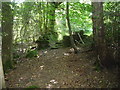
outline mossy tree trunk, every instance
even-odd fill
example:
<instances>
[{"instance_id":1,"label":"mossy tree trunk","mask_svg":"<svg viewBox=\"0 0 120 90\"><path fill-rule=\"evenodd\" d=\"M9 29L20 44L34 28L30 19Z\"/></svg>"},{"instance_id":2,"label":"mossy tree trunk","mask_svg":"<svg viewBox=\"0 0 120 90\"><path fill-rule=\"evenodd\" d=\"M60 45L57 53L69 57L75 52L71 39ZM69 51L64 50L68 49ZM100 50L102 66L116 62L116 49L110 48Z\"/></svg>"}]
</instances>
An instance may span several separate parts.
<instances>
[{"instance_id":1,"label":"mossy tree trunk","mask_svg":"<svg viewBox=\"0 0 120 90\"><path fill-rule=\"evenodd\" d=\"M12 41L13 37L12 31L13 27L13 15L12 10L10 4L12 3L8 2L2 2L2 58L4 71L6 71L8 69L12 68L12 42L13 40Z\"/></svg>"}]
</instances>

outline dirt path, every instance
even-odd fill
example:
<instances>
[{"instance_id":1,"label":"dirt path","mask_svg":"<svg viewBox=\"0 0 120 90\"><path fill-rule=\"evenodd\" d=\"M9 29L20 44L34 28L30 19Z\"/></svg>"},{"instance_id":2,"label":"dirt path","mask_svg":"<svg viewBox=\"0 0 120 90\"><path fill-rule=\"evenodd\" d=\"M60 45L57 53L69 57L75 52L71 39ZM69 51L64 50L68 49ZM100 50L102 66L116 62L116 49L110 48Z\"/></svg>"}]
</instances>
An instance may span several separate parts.
<instances>
[{"instance_id":1,"label":"dirt path","mask_svg":"<svg viewBox=\"0 0 120 90\"><path fill-rule=\"evenodd\" d=\"M116 70L110 71L104 70L100 72L95 71L93 68L94 67L93 65L95 58L91 55L93 55L93 52L79 53L80 54L66 53L70 51L70 48L60 48L62 49L44 50L44 54L41 53L43 53L41 50L38 58L28 59L22 59L25 60L25 61L17 65L16 69L11 71L6 75L7 79L6 83L8 88L24 87L28 87L33 85L37 86L41 88L82 88L92 88L94 87L99 88L103 87L101 88L110 87L108 88L114 87L118 87L117 76L117 72Z\"/></svg>"}]
</instances>

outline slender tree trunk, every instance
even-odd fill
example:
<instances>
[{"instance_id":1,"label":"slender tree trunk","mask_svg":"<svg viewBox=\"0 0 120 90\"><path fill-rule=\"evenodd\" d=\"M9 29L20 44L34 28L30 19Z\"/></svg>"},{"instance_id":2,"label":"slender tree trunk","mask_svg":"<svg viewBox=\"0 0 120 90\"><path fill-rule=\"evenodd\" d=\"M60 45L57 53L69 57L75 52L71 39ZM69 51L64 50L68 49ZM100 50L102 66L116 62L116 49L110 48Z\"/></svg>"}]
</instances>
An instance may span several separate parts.
<instances>
[{"instance_id":1,"label":"slender tree trunk","mask_svg":"<svg viewBox=\"0 0 120 90\"><path fill-rule=\"evenodd\" d=\"M48 30L48 1L46 7L47 8L46 15L46 21L45 19L46 26L46 30Z\"/></svg>"},{"instance_id":2,"label":"slender tree trunk","mask_svg":"<svg viewBox=\"0 0 120 90\"><path fill-rule=\"evenodd\" d=\"M50 8L49 14L50 12L49 17L50 15L49 24L49 30L50 32L54 31L55 18L55 4L52 2L50 2L50 6L49 10Z\"/></svg>"},{"instance_id":3,"label":"slender tree trunk","mask_svg":"<svg viewBox=\"0 0 120 90\"><path fill-rule=\"evenodd\" d=\"M73 38L72 33L70 22L69 15L69 3L67 1L66 10L66 17L69 30L70 38L72 47L74 48L74 52L77 53L78 51Z\"/></svg>"},{"instance_id":4,"label":"slender tree trunk","mask_svg":"<svg viewBox=\"0 0 120 90\"><path fill-rule=\"evenodd\" d=\"M2 39L2 57L3 67L5 71L10 68L12 68L12 42L13 36L12 32L13 24L13 17L12 10L10 6L10 2L2 2L2 36L3 34Z\"/></svg>"},{"instance_id":5,"label":"slender tree trunk","mask_svg":"<svg viewBox=\"0 0 120 90\"><path fill-rule=\"evenodd\" d=\"M50 17L49 22L50 27L49 25L50 31L51 33L53 31L54 33L55 20L55 11L57 7L62 3L60 2L50 2L50 6L49 10L50 9L49 13Z\"/></svg>"},{"instance_id":6,"label":"slender tree trunk","mask_svg":"<svg viewBox=\"0 0 120 90\"><path fill-rule=\"evenodd\" d=\"M104 27L103 12L103 3L101 2L92 2L93 10L93 15L92 19L93 23L93 33L95 45L96 50L98 58L98 60L99 60L101 65L104 66L106 66L104 65L108 63L110 61L106 60L106 50L107 52L106 47L105 38L105 34L104 29L105 31Z\"/></svg>"},{"instance_id":7,"label":"slender tree trunk","mask_svg":"<svg viewBox=\"0 0 120 90\"><path fill-rule=\"evenodd\" d=\"M39 29L39 34L42 35L43 34L42 29L42 21L43 23L42 18L42 9L41 11L42 3L40 2L38 2L38 7L39 19L38 25Z\"/></svg>"},{"instance_id":8,"label":"slender tree trunk","mask_svg":"<svg viewBox=\"0 0 120 90\"><path fill-rule=\"evenodd\" d=\"M46 5L44 3L43 14L43 27L44 33L45 35L47 31L46 20Z\"/></svg>"}]
</instances>

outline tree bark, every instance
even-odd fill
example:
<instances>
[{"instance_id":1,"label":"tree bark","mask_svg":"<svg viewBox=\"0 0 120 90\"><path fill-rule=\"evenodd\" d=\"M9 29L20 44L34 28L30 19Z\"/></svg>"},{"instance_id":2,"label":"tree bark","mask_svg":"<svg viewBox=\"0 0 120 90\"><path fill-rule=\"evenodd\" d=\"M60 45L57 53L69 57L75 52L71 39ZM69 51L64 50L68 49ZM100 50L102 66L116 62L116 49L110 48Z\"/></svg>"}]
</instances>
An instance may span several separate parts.
<instances>
[{"instance_id":1,"label":"tree bark","mask_svg":"<svg viewBox=\"0 0 120 90\"><path fill-rule=\"evenodd\" d=\"M2 56L1 52L2 48L1 45L2 47L2 37L0 35L0 90L1 90L1 89L6 87L5 84L4 75L2 62ZM1 32L1 27L0 29L0 34Z\"/></svg>"},{"instance_id":2,"label":"tree bark","mask_svg":"<svg viewBox=\"0 0 120 90\"><path fill-rule=\"evenodd\" d=\"M98 59L100 62L101 66L106 66L106 65L108 62L108 60L106 60L106 50L107 52L106 48L105 37L105 32L103 31L105 31L104 27L103 12L103 3L101 2L92 2L93 10L92 20L93 22L93 33L95 45L96 50L98 58Z\"/></svg>"},{"instance_id":3,"label":"tree bark","mask_svg":"<svg viewBox=\"0 0 120 90\"><path fill-rule=\"evenodd\" d=\"M78 51L73 38L72 33L70 22L69 15L69 3L67 1L66 10L66 17L69 30L70 38L71 44L74 49L74 52L77 53Z\"/></svg>"},{"instance_id":4,"label":"tree bark","mask_svg":"<svg viewBox=\"0 0 120 90\"><path fill-rule=\"evenodd\" d=\"M13 15L12 10L10 6L10 2L2 2L2 56L3 68L5 72L6 70L12 68L12 42L13 36L12 32L13 24Z\"/></svg>"}]
</instances>

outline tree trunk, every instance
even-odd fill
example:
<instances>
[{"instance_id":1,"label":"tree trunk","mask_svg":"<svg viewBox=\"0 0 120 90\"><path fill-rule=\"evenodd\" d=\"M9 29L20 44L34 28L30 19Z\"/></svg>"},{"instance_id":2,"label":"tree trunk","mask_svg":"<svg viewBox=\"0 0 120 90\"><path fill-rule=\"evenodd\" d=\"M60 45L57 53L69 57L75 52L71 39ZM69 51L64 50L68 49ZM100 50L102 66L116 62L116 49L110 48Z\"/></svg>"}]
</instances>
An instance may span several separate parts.
<instances>
[{"instance_id":1,"label":"tree trunk","mask_svg":"<svg viewBox=\"0 0 120 90\"><path fill-rule=\"evenodd\" d=\"M10 6L10 2L2 2L2 36L3 34L2 39L2 56L3 68L6 72L6 70L12 68L12 41L13 37L11 36L13 36L12 32L13 24L13 17L12 10Z\"/></svg>"},{"instance_id":2,"label":"tree trunk","mask_svg":"<svg viewBox=\"0 0 120 90\"><path fill-rule=\"evenodd\" d=\"M93 15L92 19L93 23L93 33L95 45L96 50L98 58L98 60L99 60L101 65L103 66L107 66L106 65L108 62L108 60L106 60L106 50L107 52L106 47L105 38L105 34L104 29L105 31L104 27L103 12L103 3L101 2L92 2L93 10Z\"/></svg>"},{"instance_id":3,"label":"tree trunk","mask_svg":"<svg viewBox=\"0 0 120 90\"><path fill-rule=\"evenodd\" d=\"M55 18L55 6L53 2L50 2L49 13L49 30L50 32L54 31Z\"/></svg>"},{"instance_id":4,"label":"tree trunk","mask_svg":"<svg viewBox=\"0 0 120 90\"><path fill-rule=\"evenodd\" d=\"M4 75L2 62L2 56L1 52L2 48L1 45L2 47L2 37L0 35L0 90L1 90L1 89L6 87L5 84ZM1 27L0 29L0 34L1 32Z\"/></svg>"},{"instance_id":5,"label":"tree trunk","mask_svg":"<svg viewBox=\"0 0 120 90\"><path fill-rule=\"evenodd\" d=\"M52 32L53 31L54 32L55 19L55 11L57 7L62 3L60 2L50 2L50 6L49 10L50 8L49 13L50 17L49 22L50 27L49 25L50 30L48 31Z\"/></svg>"},{"instance_id":6,"label":"tree trunk","mask_svg":"<svg viewBox=\"0 0 120 90\"><path fill-rule=\"evenodd\" d=\"M72 33L70 22L69 15L69 3L67 1L66 10L66 17L69 30L70 38L71 44L74 49L74 52L77 53L78 51L73 38Z\"/></svg>"}]
</instances>

